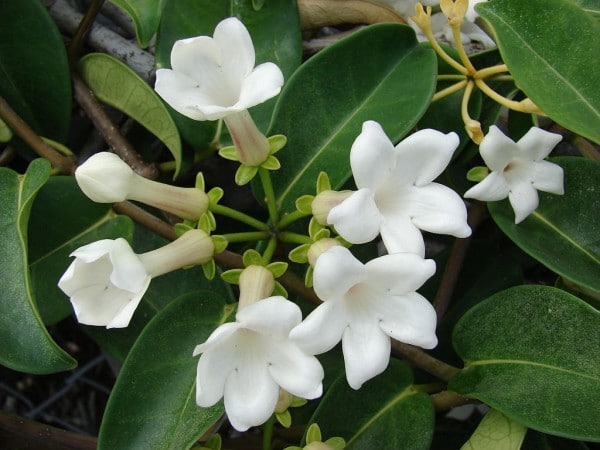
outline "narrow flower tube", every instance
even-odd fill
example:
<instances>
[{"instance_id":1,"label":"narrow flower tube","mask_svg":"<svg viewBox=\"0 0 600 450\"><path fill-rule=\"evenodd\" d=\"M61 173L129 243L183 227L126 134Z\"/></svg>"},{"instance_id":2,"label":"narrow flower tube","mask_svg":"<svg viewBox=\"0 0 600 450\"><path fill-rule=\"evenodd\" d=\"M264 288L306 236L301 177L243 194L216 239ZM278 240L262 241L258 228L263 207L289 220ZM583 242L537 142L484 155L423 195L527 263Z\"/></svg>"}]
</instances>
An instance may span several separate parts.
<instances>
[{"instance_id":1,"label":"narrow flower tube","mask_svg":"<svg viewBox=\"0 0 600 450\"><path fill-rule=\"evenodd\" d=\"M75 258L58 282L58 287L69 297L78 321L83 324L118 328L127 327L152 278L188 265L206 263L213 257L214 245L211 238L201 230L190 230L177 240L159 249L139 255L135 253L125 239L119 238L115 240L104 239L79 248L70 254Z\"/></svg>"},{"instance_id":2,"label":"narrow flower tube","mask_svg":"<svg viewBox=\"0 0 600 450\"><path fill-rule=\"evenodd\" d=\"M92 156L76 170L75 177L80 188L91 200L101 203L114 203L129 200L138 201L157 208L175 215L184 219L197 220L208 210L209 201L207 195L201 190L194 188L183 188L153 181L137 175L128 165L115 154L108 152L101 152Z\"/></svg>"},{"instance_id":3,"label":"narrow flower tube","mask_svg":"<svg viewBox=\"0 0 600 450\"><path fill-rule=\"evenodd\" d=\"M247 110L230 114L223 118L235 146L238 159L243 165L250 166L260 166L268 157L270 153L270 146L266 136L259 131L255 123Z\"/></svg>"},{"instance_id":4,"label":"narrow flower tube","mask_svg":"<svg viewBox=\"0 0 600 450\"><path fill-rule=\"evenodd\" d=\"M240 309L270 296L273 292L275 285L275 281L273 273L265 267L256 265L250 265L244 269L240 275L239 284L240 293L239 300L239 307Z\"/></svg>"}]
</instances>

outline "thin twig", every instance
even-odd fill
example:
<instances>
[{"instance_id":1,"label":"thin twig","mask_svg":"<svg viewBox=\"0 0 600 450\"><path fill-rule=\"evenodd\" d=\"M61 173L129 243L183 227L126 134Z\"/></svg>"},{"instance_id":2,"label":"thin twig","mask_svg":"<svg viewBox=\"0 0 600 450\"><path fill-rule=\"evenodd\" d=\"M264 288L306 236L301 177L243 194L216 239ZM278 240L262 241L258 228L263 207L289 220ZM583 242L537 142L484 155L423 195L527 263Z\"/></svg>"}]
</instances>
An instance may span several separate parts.
<instances>
[{"instance_id":1,"label":"thin twig","mask_svg":"<svg viewBox=\"0 0 600 450\"><path fill-rule=\"evenodd\" d=\"M443 412L448 411L453 408L459 406L467 404L476 402L476 400L470 399L454 393L446 391L443 391L438 393L432 394L431 397L436 412Z\"/></svg>"},{"instance_id":2,"label":"thin twig","mask_svg":"<svg viewBox=\"0 0 600 450\"><path fill-rule=\"evenodd\" d=\"M118 155L137 173L142 176L151 179L156 179L159 174L158 167L154 164L145 163L129 142L123 136L112 122L97 99L89 88L85 83L77 74L73 73L73 82L75 98L90 119L112 149Z\"/></svg>"},{"instance_id":3,"label":"thin twig","mask_svg":"<svg viewBox=\"0 0 600 450\"><path fill-rule=\"evenodd\" d=\"M442 380L447 382L461 370L433 357L417 347L394 340L392 340L392 352L394 355L403 357L406 361L411 363L420 368Z\"/></svg>"},{"instance_id":4,"label":"thin twig","mask_svg":"<svg viewBox=\"0 0 600 450\"><path fill-rule=\"evenodd\" d=\"M471 242L471 237L462 239L456 239L445 267L439 287L434 300L433 305L436 311L439 325L445 313L451 300L466 253ZM485 203L475 202L469 212L467 222L473 231L479 226L485 215Z\"/></svg>"},{"instance_id":5,"label":"thin twig","mask_svg":"<svg viewBox=\"0 0 600 450\"><path fill-rule=\"evenodd\" d=\"M77 56L80 52L89 31L95 19L103 5L105 0L92 0L92 1L78 27L67 49L68 58L72 67L74 66Z\"/></svg>"},{"instance_id":6,"label":"thin twig","mask_svg":"<svg viewBox=\"0 0 600 450\"><path fill-rule=\"evenodd\" d=\"M0 98L0 118L7 124L9 128L40 156L49 160L54 167L62 173L68 174L73 172L75 167L75 162L73 158L62 156L44 142L32 129L10 106L1 96Z\"/></svg>"}]
</instances>

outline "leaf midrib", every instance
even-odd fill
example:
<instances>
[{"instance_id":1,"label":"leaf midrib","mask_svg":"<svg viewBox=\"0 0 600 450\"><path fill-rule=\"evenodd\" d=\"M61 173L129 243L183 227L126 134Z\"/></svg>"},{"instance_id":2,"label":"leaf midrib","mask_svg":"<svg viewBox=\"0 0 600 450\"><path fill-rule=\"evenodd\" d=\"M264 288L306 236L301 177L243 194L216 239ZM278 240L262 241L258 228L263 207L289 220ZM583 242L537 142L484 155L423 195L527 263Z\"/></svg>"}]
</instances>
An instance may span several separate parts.
<instances>
[{"instance_id":1,"label":"leaf midrib","mask_svg":"<svg viewBox=\"0 0 600 450\"><path fill-rule=\"evenodd\" d=\"M532 361L523 360L501 359L490 359L488 360L481 360L469 362L466 362L465 369L476 366L495 365L528 365L552 370L560 372L563 372L600 382L600 377L574 371L575 370L549 364Z\"/></svg>"}]
</instances>

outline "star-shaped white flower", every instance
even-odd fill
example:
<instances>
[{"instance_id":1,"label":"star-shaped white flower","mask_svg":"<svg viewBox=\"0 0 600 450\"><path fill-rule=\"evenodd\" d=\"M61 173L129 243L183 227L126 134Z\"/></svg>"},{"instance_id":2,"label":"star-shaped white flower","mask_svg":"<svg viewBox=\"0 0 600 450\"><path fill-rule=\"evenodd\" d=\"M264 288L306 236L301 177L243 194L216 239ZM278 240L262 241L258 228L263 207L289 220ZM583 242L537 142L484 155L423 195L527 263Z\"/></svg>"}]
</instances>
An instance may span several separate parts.
<instances>
[{"instance_id":1,"label":"star-shaped white flower","mask_svg":"<svg viewBox=\"0 0 600 450\"><path fill-rule=\"evenodd\" d=\"M447 166L459 142L456 133L445 134L431 129L420 130L402 141L395 148L377 121L368 121L363 124L362 131L353 144L350 156L352 170L358 191L353 193L341 203L330 210L327 220L343 238L352 243L359 244L371 241L380 233L388 253L409 252L424 256L424 243L421 230L464 238L472 234L467 222L466 206L458 194L446 186L433 182Z\"/></svg>"},{"instance_id":2,"label":"star-shaped white flower","mask_svg":"<svg viewBox=\"0 0 600 450\"><path fill-rule=\"evenodd\" d=\"M171 69L159 69L156 73L155 91L171 106L180 113L194 120L215 120L223 118L230 114L242 112L273 97L279 93L283 84L283 75L280 69L273 63L268 62L255 67L255 52L251 38L246 28L237 18L231 17L220 22L215 29L213 37L203 36L179 40L174 44L171 54Z\"/></svg>"},{"instance_id":3,"label":"star-shaped white flower","mask_svg":"<svg viewBox=\"0 0 600 450\"><path fill-rule=\"evenodd\" d=\"M335 246L318 256L313 276L315 293L324 301L303 322L291 331L290 336L303 349L312 354L319 354L331 350L341 339L348 384L358 390L364 382L383 372L389 363L391 338L428 349L437 346L435 310L427 300L415 291L435 272L435 262L410 253L400 253L379 257L363 265L345 247Z\"/></svg>"},{"instance_id":4,"label":"star-shaped white flower","mask_svg":"<svg viewBox=\"0 0 600 450\"><path fill-rule=\"evenodd\" d=\"M279 296L273 296L244 307L237 312L236 322L226 323L217 328L204 343L195 348L194 355L202 354L198 363L196 393L196 403L202 407L211 406L224 397L225 410L232 425L239 431L246 431L249 427L262 424L273 414L278 398L280 388L298 397L312 399L319 397L322 393L323 368L313 355L300 349L288 336L291 329L301 322L301 312L297 305Z\"/></svg>"},{"instance_id":5,"label":"star-shaped white flower","mask_svg":"<svg viewBox=\"0 0 600 450\"><path fill-rule=\"evenodd\" d=\"M491 171L481 182L471 188L464 194L464 198L473 198L485 201L497 201L508 197L515 214L515 224L520 223L538 207L539 203L538 190L560 195L564 194L563 169L556 164L544 160L563 137L558 134L552 133L534 126L516 143L499 130L496 126L492 126L480 145L480 153L484 161Z\"/></svg>"}]
</instances>

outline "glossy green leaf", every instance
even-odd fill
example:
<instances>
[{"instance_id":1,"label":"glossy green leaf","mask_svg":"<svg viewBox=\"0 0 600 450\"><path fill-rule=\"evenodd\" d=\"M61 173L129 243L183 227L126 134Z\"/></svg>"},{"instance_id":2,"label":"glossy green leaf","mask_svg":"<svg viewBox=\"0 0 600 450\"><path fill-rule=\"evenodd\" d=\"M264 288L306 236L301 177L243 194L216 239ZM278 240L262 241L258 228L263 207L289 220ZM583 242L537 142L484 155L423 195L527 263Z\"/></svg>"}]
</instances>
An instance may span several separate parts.
<instances>
[{"instance_id":1,"label":"glossy green leaf","mask_svg":"<svg viewBox=\"0 0 600 450\"><path fill-rule=\"evenodd\" d=\"M480 449L493 450L519 450L526 434L527 428L515 421L510 419L501 413L492 409L483 418L476 430L467 442L461 448L461 450L476 450Z\"/></svg>"},{"instance_id":2,"label":"glossy green leaf","mask_svg":"<svg viewBox=\"0 0 600 450\"><path fill-rule=\"evenodd\" d=\"M429 449L433 434L434 414L432 402L427 394L415 390L412 385L412 372L405 363L392 359L388 368L384 373L364 384L358 392L349 387L343 374L331 386L322 399L310 422L318 424L324 437L343 437L346 441L346 449L374 449L378 448L401 449Z\"/></svg>"},{"instance_id":3,"label":"glossy green leaf","mask_svg":"<svg viewBox=\"0 0 600 450\"><path fill-rule=\"evenodd\" d=\"M561 196L540 192L540 206L530 216L518 225L514 225L514 214L507 200L488 204L492 217L505 234L527 253L555 272L587 288L600 292L600 240L598 236L598 223L600 223L600 198L597 193L597 185L600 178L600 162L574 157L561 157L550 160L563 167L565 174L565 194Z\"/></svg>"},{"instance_id":4,"label":"glossy green leaf","mask_svg":"<svg viewBox=\"0 0 600 450\"><path fill-rule=\"evenodd\" d=\"M80 60L78 67L81 75L96 96L102 101L118 109L134 119L157 137L167 146L175 160L176 165L175 178L179 173L182 161L181 148L181 142L178 130L166 107L152 88L130 68L115 58L106 54L97 53L87 55Z\"/></svg>"},{"instance_id":5,"label":"glossy green leaf","mask_svg":"<svg viewBox=\"0 0 600 450\"><path fill-rule=\"evenodd\" d=\"M11 140L13 135L12 131L5 122L1 119L0 120L0 143L4 143L9 141Z\"/></svg>"},{"instance_id":6,"label":"glossy green leaf","mask_svg":"<svg viewBox=\"0 0 600 450\"><path fill-rule=\"evenodd\" d=\"M54 140L63 142L67 137L71 116L71 89L70 72L63 40L55 24L40 0L2 0L0 4L0 94L19 115L38 133Z\"/></svg>"},{"instance_id":7,"label":"glossy green leaf","mask_svg":"<svg viewBox=\"0 0 600 450\"><path fill-rule=\"evenodd\" d=\"M32 292L27 260L27 226L33 201L38 191L48 179L50 172L50 165L47 160L37 159L31 163L26 174L20 177L14 172L6 168L0 168L0 243L0 265L1 269L0 284L0 357L0 363L15 370L31 373L52 373L72 369L77 363L55 343L48 333L38 313Z\"/></svg>"},{"instance_id":8,"label":"glossy green leaf","mask_svg":"<svg viewBox=\"0 0 600 450\"><path fill-rule=\"evenodd\" d=\"M276 63L282 71L286 81L300 64L302 55L300 23L295 0L268 0L259 11L253 7L252 0L165 0L158 35L156 50L156 62L158 67L170 67L170 53L174 42L179 39L201 35L212 36L216 25L226 17L236 16L245 24L252 38L255 48L257 65L267 61ZM184 138L194 146L207 146L215 134L216 122L199 122L188 119L172 110L173 115ZM269 124L276 99L272 99L249 110L260 130L265 131Z\"/></svg>"},{"instance_id":9,"label":"glossy green leaf","mask_svg":"<svg viewBox=\"0 0 600 450\"><path fill-rule=\"evenodd\" d=\"M125 216L116 216L108 204L101 204L90 201L82 192L73 177L59 176L50 179L41 189L32 208L28 234L30 247L29 260L33 291L37 300L37 306L44 323L52 324L71 314L72 309L68 298L57 286L57 282L72 261L69 254L77 248L97 240L123 237L130 241L133 235L133 222Z\"/></svg>"},{"instance_id":10,"label":"glossy green leaf","mask_svg":"<svg viewBox=\"0 0 600 450\"><path fill-rule=\"evenodd\" d=\"M108 402L99 435L98 450L129 449L187 449L219 419L225 410L221 403L209 408L199 408L195 401L195 383L198 358L192 356L195 346L205 341L218 326L231 318L234 308L224 302L218 294L208 291L197 291L178 298L151 321L142 333L126 359Z\"/></svg>"},{"instance_id":11,"label":"glossy green leaf","mask_svg":"<svg viewBox=\"0 0 600 450\"><path fill-rule=\"evenodd\" d=\"M135 26L137 38L140 47L144 48L148 46L151 39L157 31L161 15L162 7L165 0L111 0L111 2L123 9L131 18Z\"/></svg>"},{"instance_id":12,"label":"glossy green leaf","mask_svg":"<svg viewBox=\"0 0 600 450\"><path fill-rule=\"evenodd\" d=\"M583 9L587 13L591 15L600 21L600 2L597 0L570 0Z\"/></svg>"},{"instance_id":13,"label":"glossy green leaf","mask_svg":"<svg viewBox=\"0 0 600 450\"><path fill-rule=\"evenodd\" d=\"M84 326L84 331L94 339L103 350L120 360L124 360L129 351L144 328L155 315L177 298L199 290L208 290L230 302L235 301L230 287L218 277L212 280L207 280L201 268L197 266L192 268L178 270L153 279L141 302L136 310L128 327L117 329L107 329L103 327ZM153 250L167 244L167 240L140 226L136 225L132 247L137 254Z\"/></svg>"},{"instance_id":14,"label":"glossy green leaf","mask_svg":"<svg viewBox=\"0 0 600 450\"><path fill-rule=\"evenodd\" d=\"M544 112L561 125L600 144L600 71L589 69L600 65L600 23L574 3L564 0L504 0L481 3L476 7L480 15L490 23L495 32L499 49L516 83Z\"/></svg>"},{"instance_id":15,"label":"glossy green leaf","mask_svg":"<svg viewBox=\"0 0 600 450\"><path fill-rule=\"evenodd\" d=\"M511 418L530 428L556 435L584 440L600 440L600 429L598 425L598 406L600 402L600 353L597 348L600 337L600 312L581 300L559 289L538 285L516 287L496 294L473 308L457 323L453 336L454 347L465 363L465 368L450 381L449 389L466 396L477 398Z\"/></svg>"},{"instance_id":16,"label":"glossy green leaf","mask_svg":"<svg viewBox=\"0 0 600 450\"><path fill-rule=\"evenodd\" d=\"M380 123L392 141L397 141L413 127L426 110L435 87L436 67L435 53L417 44L413 29L397 24L380 24L358 31L312 57L290 79L279 98L269 134L284 134L289 139L286 147L277 154L283 168L272 174L275 193L283 211L293 211L295 199L304 194L314 194L314 188L319 172L327 171L334 189L339 189L351 175L349 152L354 139L359 135L364 121L374 120Z\"/></svg>"}]
</instances>

